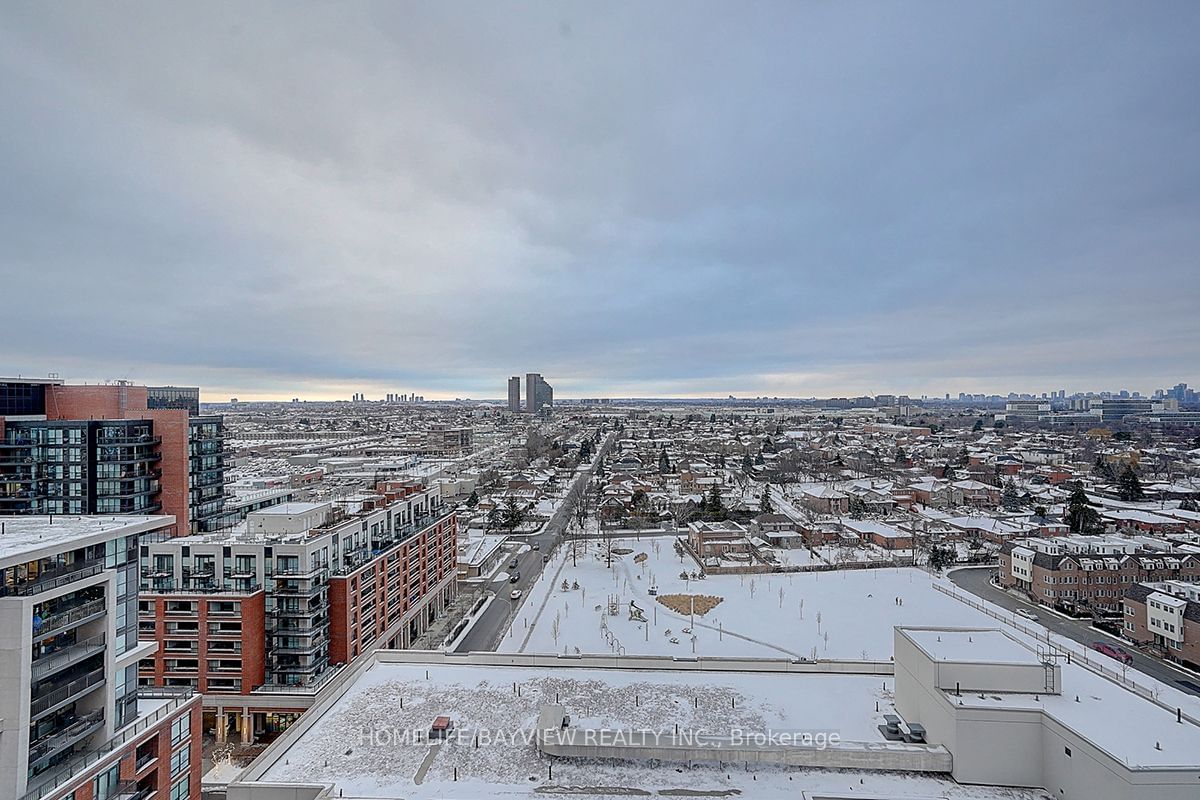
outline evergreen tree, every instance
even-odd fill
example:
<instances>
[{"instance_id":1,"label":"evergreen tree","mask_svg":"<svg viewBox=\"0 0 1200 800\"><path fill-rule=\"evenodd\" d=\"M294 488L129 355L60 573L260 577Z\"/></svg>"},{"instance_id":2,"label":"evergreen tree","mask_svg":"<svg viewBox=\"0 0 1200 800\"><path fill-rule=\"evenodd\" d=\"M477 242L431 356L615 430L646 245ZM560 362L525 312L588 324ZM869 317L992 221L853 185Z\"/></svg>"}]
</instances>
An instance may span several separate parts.
<instances>
[{"instance_id":1,"label":"evergreen tree","mask_svg":"<svg viewBox=\"0 0 1200 800\"><path fill-rule=\"evenodd\" d=\"M1102 455L1097 455L1096 459L1093 465L1092 474L1102 479L1111 481L1116 480L1116 475L1111 463L1106 460Z\"/></svg>"},{"instance_id":2,"label":"evergreen tree","mask_svg":"<svg viewBox=\"0 0 1200 800\"><path fill-rule=\"evenodd\" d=\"M754 462L757 465L761 466L765 465L765 459L762 453L760 452L756 454Z\"/></svg>"},{"instance_id":3,"label":"evergreen tree","mask_svg":"<svg viewBox=\"0 0 1200 800\"><path fill-rule=\"evenodd\" d=\"M487 514L485 524L487 529L496 528L500 527L503 521L503 513L500 508L497 506L491 509Z\"/></svg>"},{"instance_id":4,"label":"evergreen tree","mask_svg":"<svg viewBox=\"0 0 1200 800\"><path fill-rule=\"evenodd\" d=\"M1005 509L1011 511L1016 509L1019 504L1019 495L1018 488L1014 481L1011 477L1005 482L1002 493L1002 504Z\"/></svg>"},{"instance_id":5,"label":"evergreen tree","mask_svg":"<svg viewBox=\"0 0 1200 800\"><path fill-rule=\"evenodd\" d=\"M1118 495L1122 501L1136 501L1140 500L1145 496L1138 477L1131 465L1127 465L1117 480Z\"/></svg>"},{"instance_id":6,"label":"evergreen tree","mask_svg":"<svg viewBox=\"0 0 1200 800\"><path fill-rule=\"evenodd\" d=\"M759 507L761 513L774 513L774 507L770 497L770 491L769 486L764 486L761 494Z\"/></svg>"},{"instance_id":7,"label":"evergreen tree","mask_svg":"<svg viewBox=\"0 0 1200 800\"><path fill-rule=\"evenodd\" d=\"M507 502L503 514L503 526L511 532L516 530L525 521L525 512L514 499L510 498Z\"/></svg>"},{"instance_id":8,"label":"evergreen tree","mask_svg":"<svg viewBox=\"0 0 1200 800\"><path fill-rule=\"evenodd\" d=\"M969 454L965 446L961 447L957 455L957 466L962 467L966 467L969 463Z\"/></svg>"},{"instance_id":9,"label":"evergreen tree","mask_svg":"<svg viewBox=\"0 0 1200 800\"><path fill-rule=\"evenodd\" d=\"M753 472L753 465L749 453L745 453L743 457L742 466L742 471L748 475Z\"/></svg>"},{"instance_id":10,"label":"evergreen tree","mask_svg":"<svg viewBox=\"0 0 1200 800\"><path fill-rule=\"evenodd\" d=\"M972 431L977 432L983 430L983 419L977 419L973 426Z\"/></svg>"},{"instance_id":11,"label":"evergreen tree","mask_svg":"<svg viewBox=\"0 0 1200 800\"><path fill-rule=\"evenodd\" d=\"M902 447L897 447L894 456L894 460L899 463L905 463L907 460L907 455L905 451Z\"/></svg>"},{"instance_id":12,"label":"evergreen tree","mask_svg":"<svg viewBox=\"0 0 1200 800\"><path fill-rule=\"evenodd\" d=\"M1072 533L1092 534L1100 531L1100 520L1098 512L1090 504L1081 483L1076 482L1068 501L1067 512L1064 520Z\"/></svg>"},{"instance_id":13,"label":"evergreen tree","mask_svg":"<svg viewBox=\"0 0 1200 800\"><path fill-rule=\"evenodd\" d=\"M955 559L955 555L953 549L949 546L934 545L930 548L928 562L931 568L939 570L954 563Z\"/></svg>"},{"instance_id":14,"label":"evergreen tree","mask_svg":"<svg viewBox=\"0 0 1200 800\"><path fill-rule=\"evenodd\" d=\"M725 512L721 496L719 485L714 484L705 503L705 510L708 517L713 520L721 520L725 519Z\"/></svg>"},{"instance_id":15,"label":"evergreen tree","mask_svg":"<svg viewBox=\"0 0 1200 800\"><path fill-rule=\"evenodd\" d=\"M659 463L659 470L660 474L667 474L672 471L668 453L665 445L660 452Z\"/></svg>"},{"instance_id":16,"label":"evergreen tree","mask_svg":"<svg viewBox=\"0 0 1200 800\"><path fill-rule=\"evenodd\" d=\"M474 508L478 505L479 499L477 491L473 490L471 494L466 501L466 505L470 508Z\"/></svg>"}]
</instances>

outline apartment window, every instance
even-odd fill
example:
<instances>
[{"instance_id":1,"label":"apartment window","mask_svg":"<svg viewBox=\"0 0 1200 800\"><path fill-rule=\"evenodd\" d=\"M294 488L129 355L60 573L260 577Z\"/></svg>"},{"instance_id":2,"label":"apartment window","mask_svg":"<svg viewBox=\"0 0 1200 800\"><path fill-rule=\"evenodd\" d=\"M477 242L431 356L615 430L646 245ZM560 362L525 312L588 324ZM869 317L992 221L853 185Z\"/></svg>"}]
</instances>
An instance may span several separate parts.
<instances>
[{"instance_id":1,"label":"apartment window","mask_svg":"<svg viewBox=\"0 0 1200 800\"><path fill-rule=\"evenodd\" d=\"M185 776L182 780L172 786L170 794L170 800L188 800L189 796L189 778Z\"/></svg>"},{"instance_id":2,"label":"apartment window","mask_svg":"<svg viewBox=\"0 0 1200 800\"><path fill-rule=\"evenodd\" d=\"M190 747L184 747L172 755L171 760L170 773L173 778L187 771L190 765Z\"/></svg>"},{"instance_id":3,"label":"apartment window","mask_svg":"<svg viewBox=\"0 0 1200 800\"><path fill-rule=\"evenodd\" d=\"M172 724L172 746L177 745L190 735L190 719L191 713L190 711L177 718Z\"/></svg>"},{"instance_id":4,"label":"apartment window","mask_svg":"<svg viewBox=\"0 0 1200 800\"><path fill-rule=\"evenodd\" d=\"M96 800L108 800L108 798L116 794L116 790L119 784L119 773L120 765L118 763L96 777L93 781L93 795Z\"/></svg>"}]
</instances>

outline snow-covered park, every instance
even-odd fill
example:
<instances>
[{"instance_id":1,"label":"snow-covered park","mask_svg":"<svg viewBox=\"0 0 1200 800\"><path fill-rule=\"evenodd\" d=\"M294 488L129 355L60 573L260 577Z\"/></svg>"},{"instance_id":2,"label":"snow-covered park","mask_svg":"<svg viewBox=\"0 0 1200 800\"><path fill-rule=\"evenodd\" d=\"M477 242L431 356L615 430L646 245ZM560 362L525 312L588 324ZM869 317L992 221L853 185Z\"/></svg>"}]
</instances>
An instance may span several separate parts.
<instances>
[{"instance_id":1,"label":"snow-covered park","mask_svg":"<svg viewBox=\"0 0 1200 800\"><path fill-rule=\"evenodd\" d=\"M602 540L567 542L555 552L537 585L528 593L499 649L504 652L589 653L862 659L887 661L892 655L894 625L994 626L995 620L934 589L932 576L916 568L887 568L866 570L695 577L699 569L691 558L677 554L671 536L613 541L612 564L607 563L608 544ZM694 596L697 612L712 606L706 613L691 614ZM673 608L661 601L675 594Z\"/></svg>"}]
</instances>

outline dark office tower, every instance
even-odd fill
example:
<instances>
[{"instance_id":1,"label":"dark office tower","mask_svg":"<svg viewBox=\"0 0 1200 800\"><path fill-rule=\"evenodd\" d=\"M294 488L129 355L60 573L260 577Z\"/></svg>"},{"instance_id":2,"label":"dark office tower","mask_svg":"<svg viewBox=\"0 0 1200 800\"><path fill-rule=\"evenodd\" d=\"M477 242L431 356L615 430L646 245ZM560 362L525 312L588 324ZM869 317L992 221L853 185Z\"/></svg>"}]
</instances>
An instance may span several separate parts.
<instances>
[{"instance_id":1,"label":"dark office tower","mask_svg":"<svg viewBox=\"0 0 1200 800\"><path fill-rule=\"evenodd\" d=\"M520 376L514 376L509 378L508 383L508 410L513 413L519 413L521 410L521 401Z\"/></svg>"},{"instance_id":2,"label":"dark office tower","mask_svg":"<svg viewBox=\"0 0 1200 800\"><path fill-rule=\"evenodd\" d=\"M527 395L526 410L531 413L537 413L543 408L549 408L553 406L553 388L537 373L528 373L526 377L526 391Z\"/></svg>"}]
</instances>

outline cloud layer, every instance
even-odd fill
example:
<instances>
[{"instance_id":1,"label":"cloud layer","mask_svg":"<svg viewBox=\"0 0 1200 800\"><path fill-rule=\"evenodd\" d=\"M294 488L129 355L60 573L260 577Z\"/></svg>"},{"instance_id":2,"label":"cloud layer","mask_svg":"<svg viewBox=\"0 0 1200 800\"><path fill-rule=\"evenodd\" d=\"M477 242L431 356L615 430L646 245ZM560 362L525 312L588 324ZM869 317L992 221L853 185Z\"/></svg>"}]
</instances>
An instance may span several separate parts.
<instances>
[{"instance_id":1,"label":"cloud layer","mask_svg":"<svg viewBox=\"0 0 1200 800\"><path fill-rule=\"evenodd\" d=\"M1198 6L1194 4L645 4L73 4L10 6L0 12L0 175L0 373L58 371L70 379L128 378L202 384L211 396L330 396L415 390L430 396L502 396L506 375L541 370L563 395L781 395L1156 387L1190 377L1200 359L1200 158Z\"/></svg>"}]
</instances>

